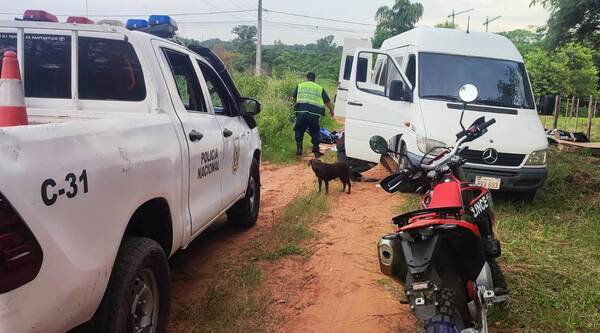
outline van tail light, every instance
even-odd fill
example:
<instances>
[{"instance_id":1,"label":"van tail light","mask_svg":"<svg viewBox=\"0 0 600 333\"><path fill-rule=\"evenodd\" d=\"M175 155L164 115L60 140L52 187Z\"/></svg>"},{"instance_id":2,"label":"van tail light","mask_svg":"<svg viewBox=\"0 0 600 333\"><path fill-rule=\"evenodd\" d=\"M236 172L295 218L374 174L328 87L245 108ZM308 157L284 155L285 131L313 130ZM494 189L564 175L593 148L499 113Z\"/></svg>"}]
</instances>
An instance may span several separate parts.
<instances>
[{"instance_id":1,"label":"van tail light","mask_svg":"<svg viewBox=\"0 0 600 333\"><path fill-rule=\"evenodd\" d=\"M8 292L22 286L31 281L36 277L41 267L43 256L41 248L34 236L6 198L0 192L0 294Z\"/></svg>"}]
</instances>

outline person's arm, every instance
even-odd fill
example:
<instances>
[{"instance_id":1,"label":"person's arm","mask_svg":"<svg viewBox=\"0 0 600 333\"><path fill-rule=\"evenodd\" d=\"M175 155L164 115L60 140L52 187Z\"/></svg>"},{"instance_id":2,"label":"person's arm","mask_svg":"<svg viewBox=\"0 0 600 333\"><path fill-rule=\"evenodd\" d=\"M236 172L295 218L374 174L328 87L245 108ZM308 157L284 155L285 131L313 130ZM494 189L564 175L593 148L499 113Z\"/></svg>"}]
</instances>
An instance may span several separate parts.
<instances>
[{"instance_id":1,"label":"person's arm","mask_svg":"<svg viewBox=\"0 0 600 333\"><path fill-rule=\"evenodd\" d=\"M299 87L296 87L293 93L293 98L295 102L297 100L298 88Z\"/></svg>"},{"instance_id":2,"label":"person's arm","mask_svg":"<svg viewBox=\"0 0 600 333\"><path fill-rule=\"evenodd\" d=\"M335 108L333 103L331 102L330 98L327 93L325 89L323 89L322 96L324 102L326 106L330 111L332 117L334 117L335 116L334 109Z\"/></svg>"}]
</instances>

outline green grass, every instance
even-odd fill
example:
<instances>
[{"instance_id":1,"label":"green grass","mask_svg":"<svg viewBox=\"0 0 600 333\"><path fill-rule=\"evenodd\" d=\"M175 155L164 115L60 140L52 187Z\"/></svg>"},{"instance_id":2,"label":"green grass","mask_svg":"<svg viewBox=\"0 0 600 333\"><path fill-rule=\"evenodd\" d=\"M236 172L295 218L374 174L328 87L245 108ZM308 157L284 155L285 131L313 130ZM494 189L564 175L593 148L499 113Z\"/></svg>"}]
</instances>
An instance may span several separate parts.
<instances>
[{"instance_id":1,"label":"green grass","mask_svg":"<svg viewBox=\"0 0 600 333\"><path fill-rule=\"evenodd\" d=\"M580 132L587 133L588 120L586 116L579 115L581 116L577 120L573 117L569 118L562 116L559 119L558 124L558 128L562 130L571 131L575 131ZM593 119L592 123L591 136L591 142L600 142L600 118L597 117ZM552 126L553 120L552 116L548 116L545 118L541 115L541 120L545 128L551 128ZM598 115L600 117L600 111Z\"/></svg>"},{"instance_id":2,"label":"green grass","mask_svg":"<svg viewBox=\"0 0 600 333\"><path fill-rule=\"evenodd\" d=\"M287 205L282 215L275 223L267 235L256 241L250 246L249 257L253 259L274 261L289 255L301 255L310 254L310 251L302 246L306 241L315 237L312 226L323 219L328 207L328 197L317 193L312 193L300 196Z\"/></svg>"},{"instance_id":3,"label":"green grass","mask_svg":"<svg viewBox=\"0 0 600 333\"><path fill-rule=\"evenodd\" d=\"M310 251L305 248L306 242L315 237L312 226L322 220L328 208L328 197L314 193L306 194L299 193L297 197L287 205L280 216L275 217L272 228L262 233L241 251L242 255L235 260L222 265L218 269L218 276L202 300L195 302L189 302L182 306L174 314L174 320L193 323L190 332L205 332L216 333L269 331L274 324L273 319L269 312L272 301L269 290L260 290L264 272L261 268L263 263L272 262L291 255L309 255Z\"/></svg>"},{"instance_id":4,"label":"green grass","mask_svg":"<svg viewBox=\"0 0 600 333\"><path fill-rule=\"evenodd\" d=\"M503 254L499 261L509 282L511 291L508 304L493 309L490 320L498 327L523 332L599 332L600 328L600 167L600 158L573 153L560 152L552 148L549 157L550 176L533 203L528 204L504 198L496 198L495 203L497 218L496 233L502 244ZM402 211L419 208L419 196L410 196Z\"/></svg>"},{"instance_id":5,"label":"green grass","mask_svg":"<svg viewBox=\"0 0 600 333\"><path fill-rule=\"evenodd\" d=\"M263 106L261 114L257 116L258 126L263 144L263 156L265 160L277 163L287 163L295 161L295 152L296 148L294 137L294 114L293 109L294 101L292 97L296 85L304 80L300 75L288 74L278 78L263 76L258 77L245 74L235 74L235 81L242 95L255 98L261 101ZM321 118L321 126L333 130L339 127L335 120L329 116ZM335 86L327 82L323 83L332 99L335 94ZM310 137L306 135L304 141L305 148L310 146Z\"/></svg>"}]
</instances>

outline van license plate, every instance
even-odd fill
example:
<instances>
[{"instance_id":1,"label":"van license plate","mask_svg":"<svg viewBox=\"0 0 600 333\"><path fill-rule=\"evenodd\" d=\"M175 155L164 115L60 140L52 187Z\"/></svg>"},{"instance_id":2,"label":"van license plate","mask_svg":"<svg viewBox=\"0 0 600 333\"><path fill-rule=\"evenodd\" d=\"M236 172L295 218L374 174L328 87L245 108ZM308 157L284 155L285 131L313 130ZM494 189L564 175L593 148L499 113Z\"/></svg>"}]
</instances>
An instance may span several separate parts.
<instances>
[{"instance_id":1,"label":"van license plate","mask_svg":"<svg viewBox=\"0 0 600 333\"><path fill-rule=\"evenodd\" d=\"M500 178L490 177L480 176L476 176L475 183L476 185L484 187L490 189L495 190L499 190L501 186L501 180Z\"/></svg>"}]
</instances>

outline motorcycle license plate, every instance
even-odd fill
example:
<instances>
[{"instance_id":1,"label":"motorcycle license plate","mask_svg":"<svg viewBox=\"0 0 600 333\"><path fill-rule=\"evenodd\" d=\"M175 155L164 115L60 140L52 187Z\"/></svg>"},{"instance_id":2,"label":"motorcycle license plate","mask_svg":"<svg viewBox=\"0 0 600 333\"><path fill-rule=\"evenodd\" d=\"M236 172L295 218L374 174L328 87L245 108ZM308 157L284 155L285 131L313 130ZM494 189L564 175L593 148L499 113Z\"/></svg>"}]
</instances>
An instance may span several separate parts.
<instances>
[{"instance_id":1,"label":"motorcycle license plate","mask_svg":"<svg viewBox=\"0 0 600 333\"><path fill-rule=\"evenodd\" d=\"M494 177L476 176L475 183L476 185L484 187L490 189L495 190L499 190L501 186L501 179L499 178Z\"/></svg>"}]
</instances>

